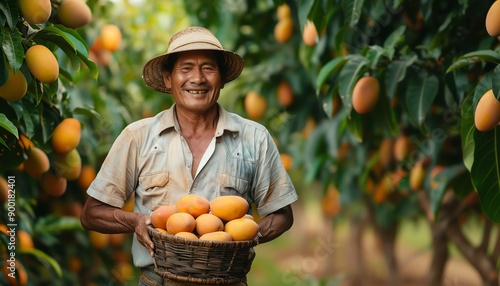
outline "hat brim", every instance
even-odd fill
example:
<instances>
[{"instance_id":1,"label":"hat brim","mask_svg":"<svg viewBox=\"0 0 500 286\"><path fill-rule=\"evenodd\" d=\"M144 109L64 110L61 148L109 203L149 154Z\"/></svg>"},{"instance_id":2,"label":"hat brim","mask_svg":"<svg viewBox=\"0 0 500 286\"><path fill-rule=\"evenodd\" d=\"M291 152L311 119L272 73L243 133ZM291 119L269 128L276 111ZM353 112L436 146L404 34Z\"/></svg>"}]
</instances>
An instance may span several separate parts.
<instances>
[{"instance_id":1,"label":"hat brim","mask_svg":"<svg viewBox=\"0 0 500 286\"><path fill-rule=\"evenodd\" d=\"M185 51L179 51L174 53L169 53L157 56L148 61L143 68L142 75L143 80L148 87L156 91L164 93L171 93L171 89L167 88L165 85L163 77L164 70L164 66L169 56L176 53L180 53ZM210 49L199 49L202 50L212 50L220 53L224 56L225 73L225 77L222 79L224 84L236 79L242 72L244 65L243 59L237 54L228 50Z\"/></svg>"}]
</instances>

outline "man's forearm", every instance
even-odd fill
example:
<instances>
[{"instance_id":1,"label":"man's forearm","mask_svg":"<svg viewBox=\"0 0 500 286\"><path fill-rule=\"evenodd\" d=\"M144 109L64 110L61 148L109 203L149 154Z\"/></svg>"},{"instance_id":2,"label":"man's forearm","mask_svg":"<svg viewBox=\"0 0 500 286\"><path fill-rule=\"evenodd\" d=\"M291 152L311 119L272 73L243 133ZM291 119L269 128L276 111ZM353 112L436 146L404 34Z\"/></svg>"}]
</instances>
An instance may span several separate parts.
<instances>
[{"instance_id":1,"label":"man's forearm","mask_svg":"<svg viewBox=\"0 0 500 286\"><path fill-rule=\"evenodd\" d=\"M290 205L282 208L277 211L267 215L258 222L259 227L259 231L261 236L259 239L259 243L264 243L272 240L278 237L289 229L293 224L293 214L292 209Z\"/></svg>"},{"instance_id":2,"label":"man's forearm","mask_svg":"<svg viewBox=\"0 0 500 286\"><path fill-rule=\"evenodd\" d=\"M81 221L84 228L104 233L131 233L135 231L135 226L137 225L137 221L143 214L128 212L99 202L91 198L86 203L81 217Z\"/></svg>"}]
</instances>

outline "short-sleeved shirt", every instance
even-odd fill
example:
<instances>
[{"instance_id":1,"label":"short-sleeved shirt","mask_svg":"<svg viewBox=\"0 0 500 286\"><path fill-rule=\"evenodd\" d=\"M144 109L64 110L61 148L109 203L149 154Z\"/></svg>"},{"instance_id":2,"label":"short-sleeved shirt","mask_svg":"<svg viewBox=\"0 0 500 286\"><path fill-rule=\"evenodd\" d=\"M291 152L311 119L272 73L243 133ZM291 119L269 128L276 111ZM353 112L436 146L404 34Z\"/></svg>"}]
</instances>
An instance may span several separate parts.
<instances>
[{"instance_id":1,"label":"short-sleeved shirt","mask_svg":"<svg viewBox=\"0 0 500 286\"><path fill-rule=\"evenodd\" d=\"M218 196L229 195L239 195L246 199L250 204L255 203L259 216L264 216L292 203L299 198L281 160L279 152L268 130L258 123L226 111L219 104L219 117L214 137L203 157L194 179L191 171L193 158L187 143L183 137L176 117L175 104L170 108L161 112L154 117L142 119L127 126L115 140L95 179L87 191L88 195L104 203L120 208L131 195L135 193L134 212L149 214L161 205L174 205L179 197L188 193L200 195L210 200ZM137 240L134 233L132 248L133 262L138 268L150 265L154 262L146 249Z\"/></svg>"}]
</instances>

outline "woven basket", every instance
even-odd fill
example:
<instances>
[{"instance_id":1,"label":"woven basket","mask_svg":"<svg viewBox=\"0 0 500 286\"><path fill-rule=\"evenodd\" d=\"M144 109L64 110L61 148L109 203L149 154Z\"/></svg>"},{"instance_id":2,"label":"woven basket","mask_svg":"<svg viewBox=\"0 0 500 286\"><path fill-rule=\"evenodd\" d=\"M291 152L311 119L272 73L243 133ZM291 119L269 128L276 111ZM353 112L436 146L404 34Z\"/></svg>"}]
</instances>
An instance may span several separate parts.
<instances>
[{"instance_id":1,"label":"woven basket","mask_svg":"<svg viewBox=\"0 0 500 286\"><path fill-rule=\"evenodd\" d=\"M179 281L212 285L227 285L246 281L246 275L250 267L253 260L253 246L255 246L255 241L232 241L228 242L196 240L179 237L161 232L150 226L149 225L148 231L155 245L155 262L156 266L154 270L159 276Z\"/></svg>"}]
</instances>

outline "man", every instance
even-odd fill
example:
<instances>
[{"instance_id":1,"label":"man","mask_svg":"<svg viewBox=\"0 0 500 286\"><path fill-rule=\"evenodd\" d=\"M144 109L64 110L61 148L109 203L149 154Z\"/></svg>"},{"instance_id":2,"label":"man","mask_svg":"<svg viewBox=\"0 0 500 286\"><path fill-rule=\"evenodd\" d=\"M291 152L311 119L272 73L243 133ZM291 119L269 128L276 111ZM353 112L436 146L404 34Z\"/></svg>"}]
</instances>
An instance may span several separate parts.
<instances>
[{"instance_id":1,"label":"man","mask_svg":"<svg viewBox=\"0 0 500 286\"><path fill-rule=\"evenodd\" d=\"M156 57L147 62L143 70L143 78L147 86L160 92L171 93L175 102L173 106L152 118L142 119L127 126L115 141L96 178L87 191L89 196L81 216L82 225L87 229L107 233L134 233L132 252L134 265L142 269L140 285L189 285L163 279L153 271L154 246L147 231L151 212L162 205L174 205L179 197L189 193L201 195L210 200L221 195L238 195L256 205L260 216L264 216L259 222L259 243L267 242L279 236L290 228L293 223L291 204L299 198L281 162L278 151L268 131L261 125L224 110L217 102L220 91L226 84L239 76L243 68L243 60L239 55L223 49L220 43L210 31L201 27L190 27L175 34L170 41L167 53ZM134 213L121 210L124 203L134 192L135 198Z\"/></svg>"}]
</instances>

